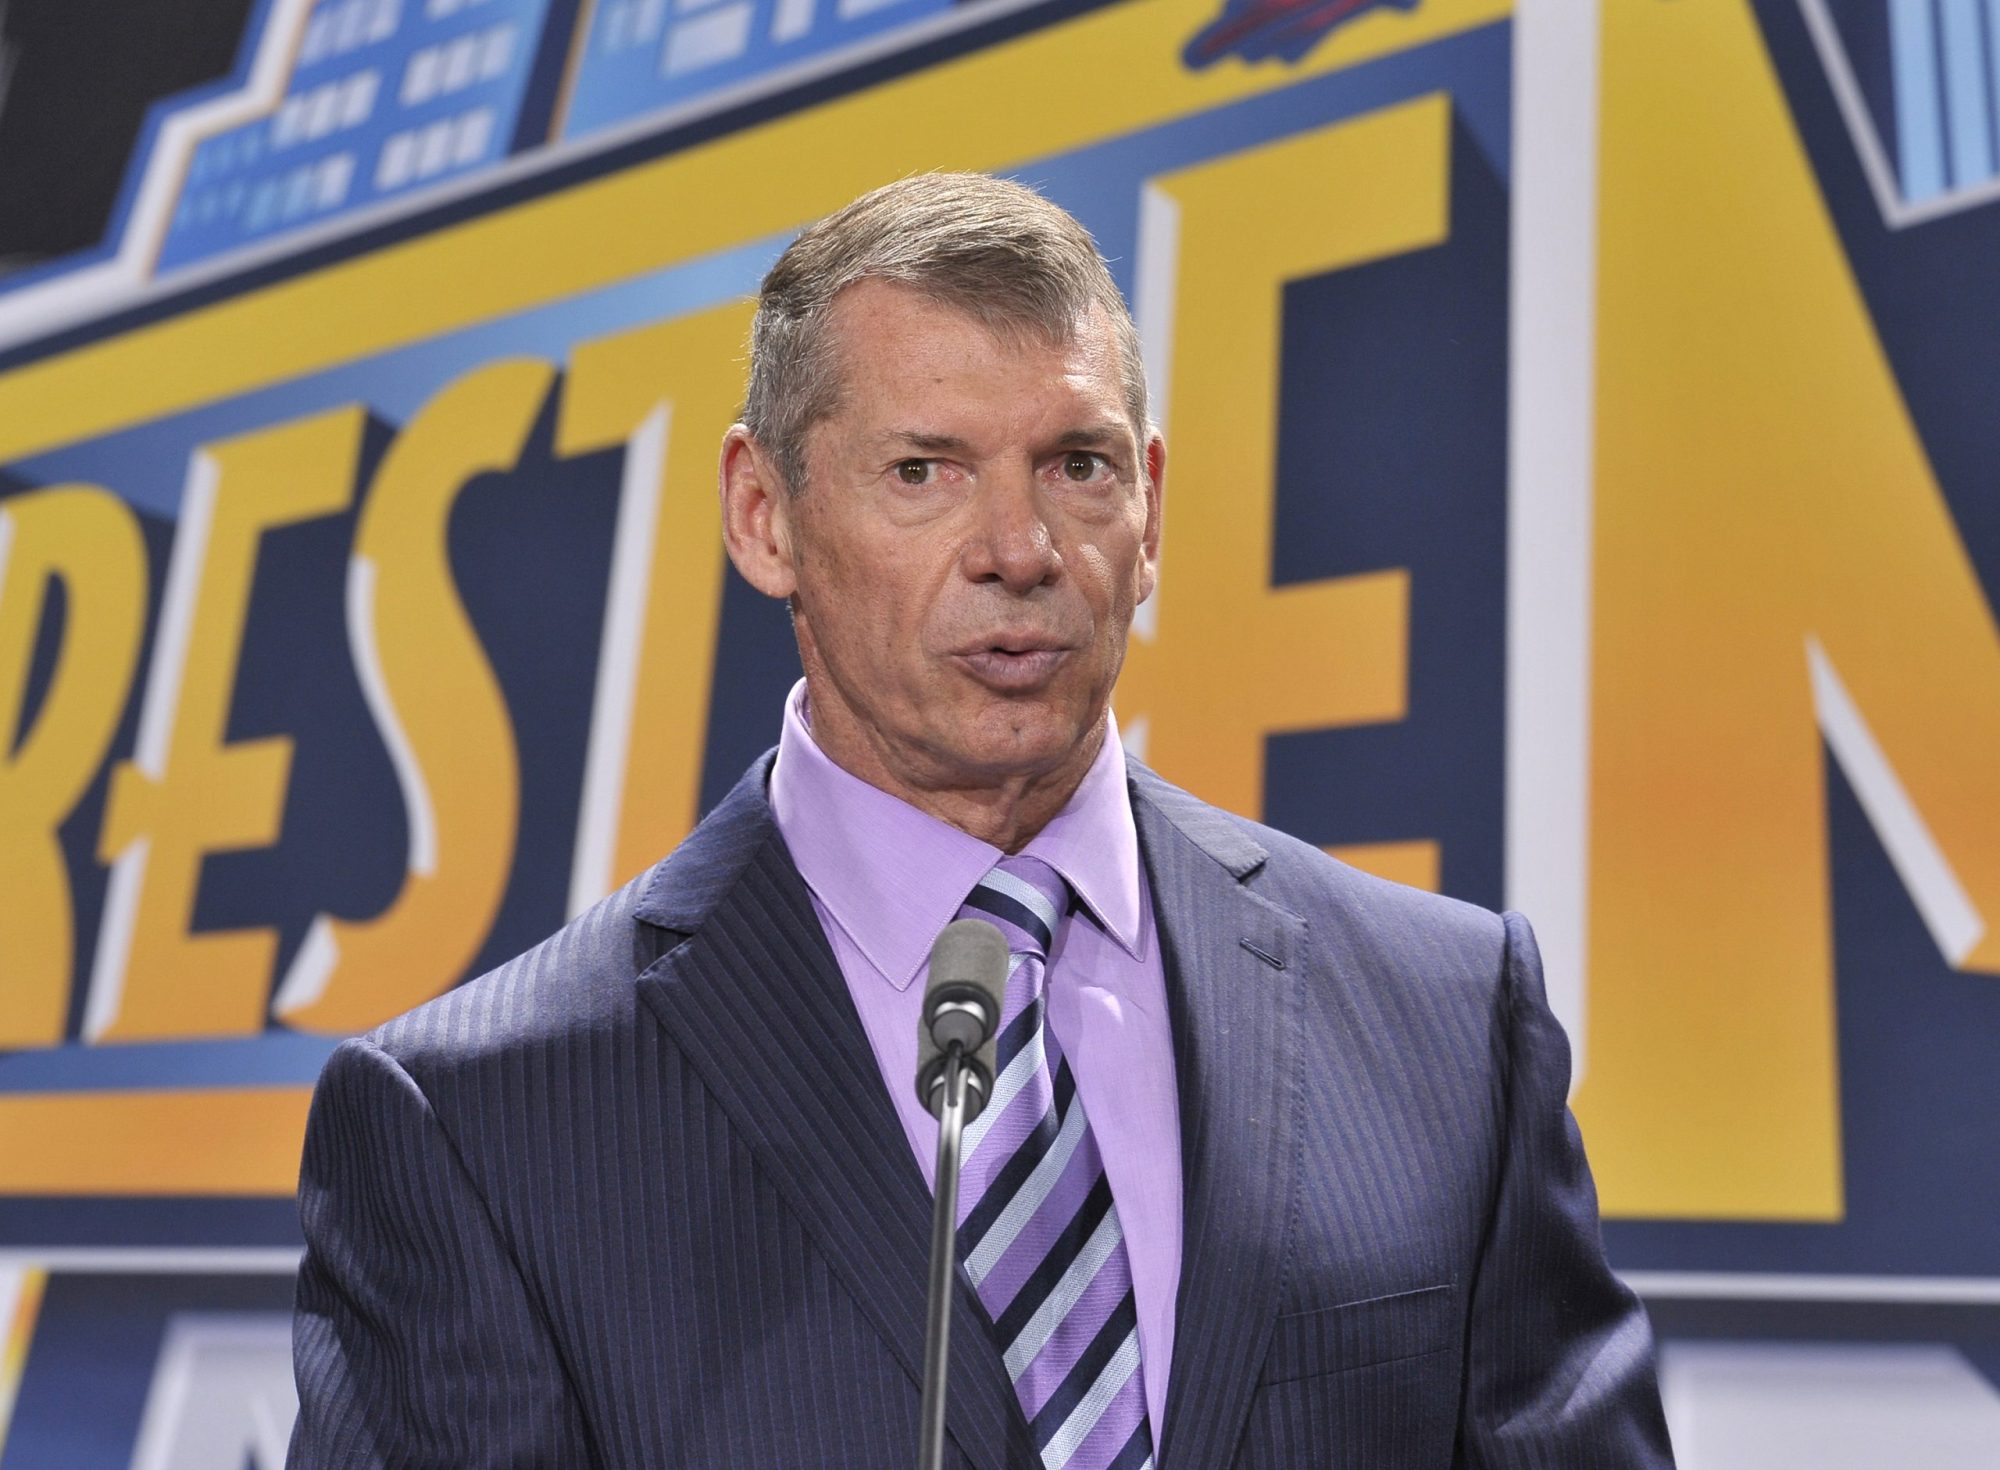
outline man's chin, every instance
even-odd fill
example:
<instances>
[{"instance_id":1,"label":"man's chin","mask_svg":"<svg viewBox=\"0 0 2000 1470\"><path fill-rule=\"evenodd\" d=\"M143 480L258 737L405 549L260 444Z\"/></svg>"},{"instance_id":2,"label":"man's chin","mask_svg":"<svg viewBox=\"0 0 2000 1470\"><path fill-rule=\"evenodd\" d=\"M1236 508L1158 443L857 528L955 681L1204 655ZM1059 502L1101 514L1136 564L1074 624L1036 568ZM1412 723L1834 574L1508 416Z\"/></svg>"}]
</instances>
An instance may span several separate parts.
<instances>
[{"instance_id":1,"label":"man's chin","mask_svg":"<svg viewBox=\"0 0 2000 1470\"><path fill-rule=\"evenodd\" d=\"M995 786L1007 781L1055 775L1071 768L1079 772L1095 756L1104 727L1103 716L1080 720L1073 711L1034 710L1010 703L982 715L953 747L950 757L970 775Z\"/></svg>"}]
</instances>

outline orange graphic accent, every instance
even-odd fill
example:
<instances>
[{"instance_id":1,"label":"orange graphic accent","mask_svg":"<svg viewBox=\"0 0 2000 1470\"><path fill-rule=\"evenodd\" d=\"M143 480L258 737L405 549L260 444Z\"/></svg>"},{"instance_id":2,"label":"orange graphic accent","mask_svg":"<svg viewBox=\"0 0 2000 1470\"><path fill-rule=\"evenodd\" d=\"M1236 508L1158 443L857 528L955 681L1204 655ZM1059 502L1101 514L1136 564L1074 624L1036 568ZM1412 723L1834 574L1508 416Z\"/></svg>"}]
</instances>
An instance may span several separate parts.
<instances>
[{"instance_id":1,"label":"orange graphic accent","mask_svg":"<svg viewBox=\"0 0 2000 1470\"><path fill-rule=\"evenodd\" d=\"M0 1193L20 1195L290 1196L295 1192L311 1088L299 1087L204 1091L118 1091L101 1093L0 1095Z\"/></svg>"}]
</instances>

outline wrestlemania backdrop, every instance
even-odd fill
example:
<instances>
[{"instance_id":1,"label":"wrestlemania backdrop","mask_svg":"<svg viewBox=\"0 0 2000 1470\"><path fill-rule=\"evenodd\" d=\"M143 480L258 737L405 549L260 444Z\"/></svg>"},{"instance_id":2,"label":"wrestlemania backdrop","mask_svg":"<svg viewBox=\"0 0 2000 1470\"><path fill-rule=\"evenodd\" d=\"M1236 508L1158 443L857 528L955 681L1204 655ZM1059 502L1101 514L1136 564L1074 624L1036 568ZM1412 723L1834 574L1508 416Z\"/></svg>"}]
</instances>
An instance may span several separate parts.
<instances>
[{"instance_id":1,"label":"wrestlemania backdrop","mask_svg":"<svg viewBox=\"0 0 2000 1470\"><path fill-rule=\"evenodd\" d=\"M667 850L772 739L796 662L783 613L724 574L712 466L741 389L747 295L793 230L877 182L936 165L997 170L1035 183L1090 225L1136 308L1172 459L1162 585L1136 630L1118 712L1131 743L1172 779L1383 873L1533 917L1579 1060L1575 1103L1597 1168L1613 1259L1654 1306L1675 1433L1690 1470L2000 1465L2000 302L2000 2L1961 0L825 0L264 0L228 81L155 110L100 248L0 281L0 1470L278 1466L293 1410L287 1339L297 1148L313 1080L330 1047L521 949Z\"/></svg>"}]
</instances>

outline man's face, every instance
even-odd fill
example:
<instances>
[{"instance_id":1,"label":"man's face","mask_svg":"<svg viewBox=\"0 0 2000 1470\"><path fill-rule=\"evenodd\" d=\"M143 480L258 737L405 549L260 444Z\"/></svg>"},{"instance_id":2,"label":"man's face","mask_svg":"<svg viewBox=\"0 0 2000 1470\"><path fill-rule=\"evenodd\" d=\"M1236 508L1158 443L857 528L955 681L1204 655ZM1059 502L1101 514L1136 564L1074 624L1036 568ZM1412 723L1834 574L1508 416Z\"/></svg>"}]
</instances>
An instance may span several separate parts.
<instances>
[{"instance_id":1,"label":"man's face","mask_svg":"<svg viewBox=\"0 0 2000 1470\"><path fill-rule=\"evenodd\" d=\"M792 586L763 589L792 596L817 736L835 758L891 789L973 792L1081 773L1094 756L1135 607L1153 588L1158 547L1161 446L1136 438L1124 401L1116 336L1100 309L1083 319L1066 344L992 333L975 319L894 284L864 281L836 299L831 322L841 388L837 412L809 431L804 493L774 501L775 539L788 547Z\"/></svg>"}]
</instances>

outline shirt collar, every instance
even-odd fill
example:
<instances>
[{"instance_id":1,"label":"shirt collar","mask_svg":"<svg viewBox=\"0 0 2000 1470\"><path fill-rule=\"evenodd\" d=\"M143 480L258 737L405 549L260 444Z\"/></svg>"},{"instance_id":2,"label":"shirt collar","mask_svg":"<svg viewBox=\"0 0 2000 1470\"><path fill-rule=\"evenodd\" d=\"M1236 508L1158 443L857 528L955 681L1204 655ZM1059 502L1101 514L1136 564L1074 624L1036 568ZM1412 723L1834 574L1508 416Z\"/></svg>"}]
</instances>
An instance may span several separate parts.
<instances>
[{"instance_id":1,"label":"shirt collar","mask_svg":"<svg viewBox=\"0 0 2000 1470\"><path fill-rule=\"evenodd\" d=\"M867 783L840 767L817 746L806 719L804 680L789 695L769 793L774 817L801 875L822 906L882 975L898 990L907 989L928 959L930 947L973 887L1003 855L1000 850ZM1123 757L1114 721L1098 755L1064 809L1023 849L1060 872L1115 941L1135 957L1140 955L1139 856Z\"/></svg>"}]
</instances>

